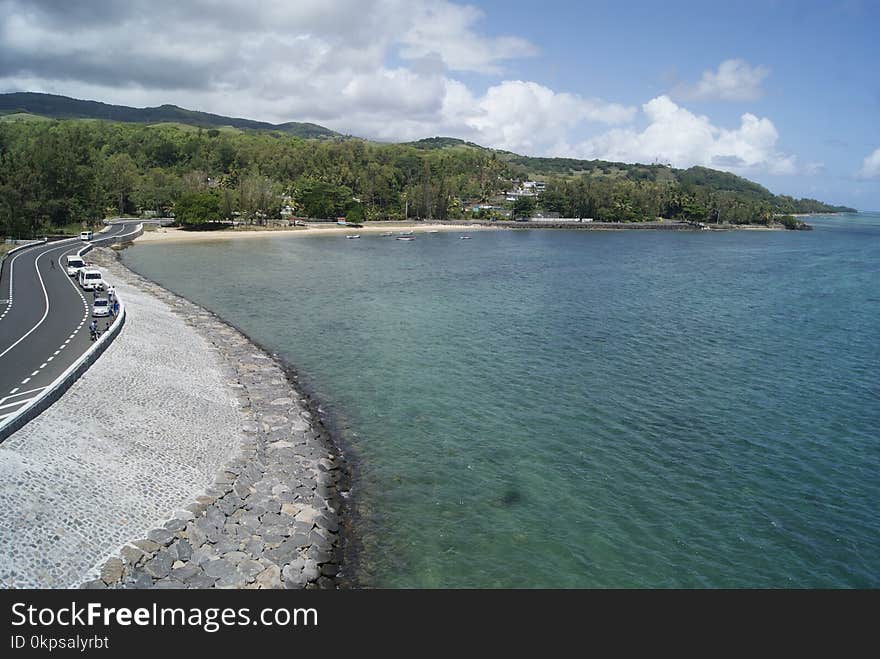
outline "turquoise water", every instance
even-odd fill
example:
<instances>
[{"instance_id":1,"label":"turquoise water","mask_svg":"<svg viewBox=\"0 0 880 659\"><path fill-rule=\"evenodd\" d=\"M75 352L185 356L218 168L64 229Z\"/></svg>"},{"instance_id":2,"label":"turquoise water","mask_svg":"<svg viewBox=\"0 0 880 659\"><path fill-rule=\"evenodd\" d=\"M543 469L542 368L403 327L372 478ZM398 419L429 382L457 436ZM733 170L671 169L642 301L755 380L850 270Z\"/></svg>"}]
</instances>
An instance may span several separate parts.
<instances>
[{"instance_id":1,"label":"turquoise water","mask_svg":"<svg viewBox=\"0 0 880 659\"><path fill-rule=\"evenodd\" d=\"M880 214L811 219L813 232L735 232L725 233L526 231L475 232L468 242L453 234L420 235L411 243L366 236L357 242L334 236L180 245L138 245L123 252L126 264L210 308L297 366L334 417L359 465L355 496L360 554L354 565L360 585L401 587L879 587L880 576Z\"/></svg>"}]
</instances>

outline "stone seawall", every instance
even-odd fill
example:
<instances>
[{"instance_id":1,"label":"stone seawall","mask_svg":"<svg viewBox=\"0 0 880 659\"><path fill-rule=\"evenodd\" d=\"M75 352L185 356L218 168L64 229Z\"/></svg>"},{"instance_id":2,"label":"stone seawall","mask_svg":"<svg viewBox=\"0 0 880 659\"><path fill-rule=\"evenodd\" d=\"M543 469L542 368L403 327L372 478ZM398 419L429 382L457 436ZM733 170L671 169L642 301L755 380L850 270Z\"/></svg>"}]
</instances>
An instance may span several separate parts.
<instances>
[{"instance_id":1,"label":"stone seawall","mask_svg":"<svg viewBox=\"0 0 880 659\"><path fill-rule=\"evenodd\" d=\"M82 587L163 588L334 588L341 563L340 513L345 501L347 467L318 420L309 409L309 400L294 388L280 365L243 335L210 312L129 271L115 259L115 253L107 250L95 258L112 276L165 303L177 317L209 343L224 365L227 389L235 396L243 420L238 429L243 435L229 459L216 470L212 482L189 501L168 512L168 519L139 536L130 536L117 553L97 566ZM213 420L194 414L196 422L211 425Z\"/></svg>"}]
</instances>

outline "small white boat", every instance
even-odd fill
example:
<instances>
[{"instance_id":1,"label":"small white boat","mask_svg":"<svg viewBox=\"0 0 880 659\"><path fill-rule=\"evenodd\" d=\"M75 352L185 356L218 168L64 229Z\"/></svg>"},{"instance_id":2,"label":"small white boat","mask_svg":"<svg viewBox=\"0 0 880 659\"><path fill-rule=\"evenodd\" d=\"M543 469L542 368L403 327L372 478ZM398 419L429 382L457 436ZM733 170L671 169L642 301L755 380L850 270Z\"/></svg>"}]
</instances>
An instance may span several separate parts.
<instances>
[{"instance_id":1,"label":"small white boat","mask_svg":"<svg viewBox=\"0 0 880 659\"><path fill-rule=\"evenodd\" d=\"M355 235L347 235L346 238L349 239L358 239L362 237L358 234L353 234Z\"/></svg>"},{"instance_id":2,"label":"small white boat","mask_svg":"<svg viewBox=\"0 0 880 659\"><path fill-rule=\"evenodd\" d=\"M404 241L411 241L415 240L415 236L399 236L395 239L397 240Z\"/></svg>"},{"instance_id":3,"label":"small white boat","mask_svg":"<svg viewBox=\"0 0 880 659\"><path fill-rule=\"evenodd\" d=\"M380 234L380 237L390 237L394 235L393 232L385 232Z\"/></svg>"},{"instance_id":4,"label":"small white boat","mask_svg":"<svg viewBox=\"0 0 880 659\"><path fill-rule=\"evenodd\" d=\"M471 239L471 236L467 235L466 235L459 236L459 239L462 240L467 240Z\"/></svg>"}]
</instances>

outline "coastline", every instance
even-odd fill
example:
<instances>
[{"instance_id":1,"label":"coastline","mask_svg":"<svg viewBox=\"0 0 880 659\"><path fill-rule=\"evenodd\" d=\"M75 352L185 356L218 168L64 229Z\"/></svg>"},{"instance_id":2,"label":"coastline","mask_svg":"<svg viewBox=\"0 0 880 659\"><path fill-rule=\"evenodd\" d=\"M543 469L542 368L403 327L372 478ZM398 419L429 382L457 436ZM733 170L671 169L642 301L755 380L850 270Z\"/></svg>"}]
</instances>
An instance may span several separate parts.
<instances>
[{"instance_id":1,"label":"coastline","mask_svg":"<svg viewBox=\"0 0 880 659\"><path fill-rule=\"evenodd\" d=\"M295 370L220 317L128 268L114 251L102 250L102 265L121 268L136 285L166 302L213 345L229 369L230 383L249 419L242 427L244 437L210 485L189 504L143 538L130 541L92 570L91 579L80 584L85 588L199 588L222 587L247 588L334 588L351 581L343 561L350 533L346 499L350 492L351 471L347 458L323 423L320 405L301 387Z\"/></svg>"},{"instance_id":2,"label":"coastline","mask_svg":"<svg viewBox=\"0 0 880 659\"><path fill-rule=\"evenodd\" d=\"M317 236L375 235L385 233L403 233L454 232L465 233L481 231L538 230L607 231L711 231L716 232L739 231L785 231L782 225L767 226L761 225L708 225L701 227L679 222L587 223L531 223L507 221L494 223L463 223L441 222L420 223L370 222L360 227L349 227L326 223L314 223L294 228L226 229L211 231L189 231L178 228L164 227L145 232L134 240L141 243L169 243L221 242L252 239L262 239L285 236L295 236L300 237Z\"/></svg>"},{"instance_id":3,"label":"coastline","mask_svg":"<svg viewBox=\"0 0 880 659\"><path fill-rule=\"evenodd\" d=\"M206 231L188 231L177 228L160 228L153 231L147 231L135 240L142 243L157 242L169 243L223 241L269 238L284 236L315 236L365 234L379 234L387 232L401 232L426 233L430 231L447 232L494 231L503 230L504 227L481 225L420 224L380 225L369 225L357 228L339 226L331 224L296 228L264 229L256 230L250 229Z\"/></svg>"}]
</instances>

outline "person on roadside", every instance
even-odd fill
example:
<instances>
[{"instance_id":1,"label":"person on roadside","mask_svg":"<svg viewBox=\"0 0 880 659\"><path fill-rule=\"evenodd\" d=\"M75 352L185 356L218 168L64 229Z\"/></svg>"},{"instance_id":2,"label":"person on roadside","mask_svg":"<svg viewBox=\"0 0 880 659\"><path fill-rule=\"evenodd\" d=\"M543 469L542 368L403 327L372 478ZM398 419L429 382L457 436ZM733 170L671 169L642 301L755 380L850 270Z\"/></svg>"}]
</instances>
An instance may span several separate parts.
<instances>
[{"instance_id":1,"label":"person on roadside","mask_svg":"<svg viewBox=\"0 0 880 659\"><path fill-rule=\"evenodd\" d=\"M94 319L92 319L89 326L90 338L94 342L97 338L98 334L98 330L97 321Z\"/></svg>"}]
</instances>

